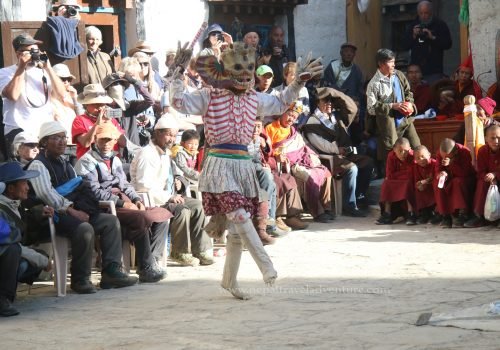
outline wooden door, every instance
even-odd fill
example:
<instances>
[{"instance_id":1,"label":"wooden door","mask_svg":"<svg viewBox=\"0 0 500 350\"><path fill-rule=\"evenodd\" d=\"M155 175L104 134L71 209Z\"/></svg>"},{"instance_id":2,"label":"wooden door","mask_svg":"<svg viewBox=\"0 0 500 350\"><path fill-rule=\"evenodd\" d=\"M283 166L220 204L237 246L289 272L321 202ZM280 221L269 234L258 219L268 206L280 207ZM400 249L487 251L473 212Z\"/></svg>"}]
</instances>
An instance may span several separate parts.
<instances>
[{"instance_id":1,"label":"wooden door","mask_svg":"<svg viewBox=\"0 0 500 350\"><path fill-rule=\"evenodd\" d=\"M78 39L84 48L84 51L78 56L69 60L63 60L55 56L49 52L48 47L50 44L50 34L44 22L38 21L14 21L10 22L1 22L1 31L3 51L3 58L4 66L9 66L17 63L16 54L12 46L13 39L18 35L24 33L28 33L37 39L44 42L40 45L40 49L47 52L52 65L59 63L64 63L69 67L70 71L76 78L74 84L77 89L82 89L82 82L88 81L87 60L86 47L85 42L84 23L80 21L77 28Z\"/></svg>"}]
</instances>

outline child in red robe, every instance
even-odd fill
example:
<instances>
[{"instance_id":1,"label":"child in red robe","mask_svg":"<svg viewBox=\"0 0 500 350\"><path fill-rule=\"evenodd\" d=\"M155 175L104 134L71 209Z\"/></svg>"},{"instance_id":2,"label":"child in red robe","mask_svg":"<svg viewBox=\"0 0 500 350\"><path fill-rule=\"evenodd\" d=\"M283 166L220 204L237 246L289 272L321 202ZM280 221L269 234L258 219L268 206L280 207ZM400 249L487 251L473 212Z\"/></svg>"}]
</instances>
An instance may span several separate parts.
<instances>
[{"instance_id":1,"label":"child in red robe","mask_svg":"<svg viewBox=\"0 0 500 350\"><path fill-rule=\"evenodd\" d=\"M484 218L484 211L486 198L488 190L491 184L497 184L497 179L500 179L500 126L496 125L492 125L486 129L486 144L479 149L477 157L477 177L476 190L474 200L474 216L463 225L466 227L480 227L486 225L486 221Z\"/></svg>"},{"instance_id":2,"label":"child in red robe","mask_svg":"<svg viewBox=\"0 0 500 350\"><path fill-rule=\"evenodd\" d=\"M435 174L436 161L425 146L421 145L416 147L414 151L414 158L415 162L412 168L413 181L415 201L415 210L419 217L414 221L408 220L406 224L425 224L429 222L429 220L434 221L433 214L435 202L434 190L432 184Z\"/></svg>"},{"instance_id":3,"label":"child in red robe","mask_svg":"<svg viewBox=\"0 0 500 350\"><path fill-rule=\"evenodd\" d=\"M471 208L474 193L475 177L475 171L472 165L472 160L470 152L467 148L460 144L456 143L452 139L446 138L441 142L439 151L437 155L436 170L436 175L434 179L434 190L437 210L443 217L441 224L442 228L463 227Z\"/></svg>"},{"instance_id":4,"label":"child in red robe","mask_svg":"<svg viewBox=\"0 0 500 350\"><path fill-rule=\"evenodd\" d=\"M407 220L416 218L412 207L413 199L413 188L411 183L412 165L414 161L413 152L410 146L409 140L405 138L398 138L395 143L392 150L388 153L386 164L386 176L381 188L380 203L383 211L376 224L392 224L394 219L397 217L401 210L404 210L405 204L408 211Z\"/></svg>"}]
</instances>

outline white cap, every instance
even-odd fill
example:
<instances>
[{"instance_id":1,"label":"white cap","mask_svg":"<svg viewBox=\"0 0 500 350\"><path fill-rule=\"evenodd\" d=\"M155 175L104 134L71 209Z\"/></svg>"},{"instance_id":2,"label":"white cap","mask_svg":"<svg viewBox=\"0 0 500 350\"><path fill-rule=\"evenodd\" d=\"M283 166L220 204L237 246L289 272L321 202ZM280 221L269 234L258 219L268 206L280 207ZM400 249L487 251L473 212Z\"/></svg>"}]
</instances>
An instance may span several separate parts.
<instances>
[{"instance_id":1,"label":"white cap","mask_svg":"<svg viewBox=\"0 0 500 350\"><path fill-rule=\"evenodd\" d=\"M42 124L40 129L39 136L39 140L47 136L54 135L62 132L66 133L66 130L62 124L58 121L51 121Z\"/></svg>"},{"instance_id":2,"label":"white cap","mask_svg":"<svg viewBox=\"0 0 500 350\"><path fill-rule=\"evenodd\" d=\"M176 119L172 114L166 113L161 116L158 120L154 128L155 130L162 129L175 129L179 130L180 126Z\"/></svg>"},{"instance_id":3,"label":"white cap","mask_svg":"<svg viewBox=\"0 0 500 350\"><path fill-rule=\"evenodd\" d=\"M70 77L74 79L75 79L75 76L71 74L71 73L67 65L66 65L62 63L58 63L60 64L56 64L52 67L57 76L61 78L66 78Z\"/></svg>"},{"instance_id":4,"label":"white cap","mask_svg":"<svg viewBox=\"0 0 500 350\"><path fill-rule=\"evenodd\" d=\"M15 136L15 137L12 143L13 153L16 154L19 148L22 144L38 144L39 141L37 137L24 131L19 133Z\"/></svg>"}]
</instances>

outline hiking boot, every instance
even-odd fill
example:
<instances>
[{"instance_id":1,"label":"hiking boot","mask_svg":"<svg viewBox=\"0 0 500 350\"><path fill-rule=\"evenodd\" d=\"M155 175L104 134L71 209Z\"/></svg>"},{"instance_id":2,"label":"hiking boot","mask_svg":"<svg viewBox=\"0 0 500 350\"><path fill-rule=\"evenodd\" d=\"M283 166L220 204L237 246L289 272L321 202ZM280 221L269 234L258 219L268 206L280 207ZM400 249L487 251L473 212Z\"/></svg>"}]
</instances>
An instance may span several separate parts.
<instances>
[{"instance_id":1,"label":"hiking boot","mask_svg":"<svg viewBox=\"0 0 500 350\"><path fill-rule=\"evenodd\" d=\"M445 228L452 228L452 220L451 215L444 215L440 224L440 227Z\"/></svg>"},{"instance_id":2,"label":"hiking boot","mask_svg":"<svg viewBox=\"0 0 500 350\"><path fill-rule=\"evenodd\" d=\"M71 282L71 286L70 286L73 291L79 294L92 294L97 292L96 288L87 277L86 279L74 281Z\"/></svg>"},{"instance_id":3,"label":"hiking boot","mask_svg":"<svg viewBox=\"0 0 500 350\"><path fill-rule=\"evenodd\" d=\"M432 225L437 225L441 223L443 219L443 217L439 214L434 212L429 221Z\"/></svg>"},{"instance_id":4,"label":"hiking boot","mask_svg":"<svg viewBox=\"0 0 500 350\"><path fill-rule=\"evenodd\" d=\"M392 224L393 222L393 220L390 213L383 212L379 218L377 219L376 224L379 225L383 225Z\"/></svg>"},{"instance_id":5,"label":"hiking boot","mask_svg":"<svg viewBox=\"0 0 500 350\"><path fill-rule=\"evenodd\" d=\"M291 229L296 230L301 230L306 229L308 228L308 224L302 221L299 217L295 216L293 216L285 219L285 222Z\"/></svg>"},{"instance_id":6,"label":"hiking boot","mask_svg":"<svg viewBox=\"0 0 500 350\"><path fill-rule=\"evenodd\" d=\"M463 226L466 228L475 228L484 226L487 224L484 218L483 217L479 217L475 215L473 215L475 216L465 222Z\"/></svg>"},{"instance_id":7,"label":"hiking boot","mask_svg":"<svg viewBox=\"0 0 500 350\"><path fill-rule=\"evenodd\" d=\"M139 280L142 283L155 283L161 280L166 276L161 273L161 272L155 269L154 265L149 265L139 271L138 270Z\"/></svg>"},{"instance_id":8,"label":"hiking boot","mask_svg":"<svg viewBox=\"0 0 500 350\"><path fill-rule=\"evenodd\" d=\"M106 289L127 287L136 284L139 278L130 275L123 271L121 264L114 262L112 262L102 271L100 285L101 289Z\"/></svg>"},{"instance_id":9,"label":"hiking boot","mask_svg":"<svg viewBox=\"0 0 500 350\"><path fill-rule=\"evenodd\" d=\"M199 259L198 259L187 253L181 253L177 254L172 252L171 255L171 259L173 260L182 266L192 266L194 267L199 265L200 263Z\"/></svg>"},{"instance_id":10,"label":"hiking boot","mask_svg":"<svg viewBox=\"0 0 500 350\"><path fill-rule=\"evenodd\" d=\"M8 317L18 315L19 311L14 307L8 298L4 296L0 296L0 316L4 317Z\"/></svg>"},{"instance_id":11,"label":"hiking boot","mask_svg":"<svg viewBox=\"0 0 500 350\"><path fill-rule=\"evenodd\" d=\"M207 265L211 265L215 263L215 260L206 252L201 252L199 253L194 255L199 261L200 265L207 266Z\"/></svg>"},{"instance_id":12,"label":"hiking boot","mask_svg":"<svg viewBox=\"0 0 500 350\"><path fill-rule=\"evenodd\" d=\"M453 227L462 228L464 228L464 225L467 220L466 221L466 216L463 214L459 214L458 216L454 216L452 217L452 221Z\"/></svg>"},{"instance_id":13,"label":"hiking boot","mask_svg":"<svg viewBox=\"0 0 500 350\"><path fill-rule=\"evenodd\" d=\"M314 221L321 223L331 223L333 221L329 215L325 213L322 213L314 218Z\"/></svg>"},{"instance_id":14,"label":"hiking boot","mask_svg":"<svg viewBox=\"0 0 500 350\"><path fill-rule=\"evenodd\" d=\"M281 230L286 232L290 232L292 231L292 227L288 226L283 219L284 218L279 217L274 221L276 222L276 226Z\"/></svg>"},{"instance_id":15,"label":"hiking boot","mask_svg":"<svg viewBox=\"0 0 500 350\"><path fill-rule=\"evenodd\" d=\"M410 226L418 224L417 223L417 218L414 212L410 212L407 214L406 221L406 225Z\"/></svg>"}]
</instances>

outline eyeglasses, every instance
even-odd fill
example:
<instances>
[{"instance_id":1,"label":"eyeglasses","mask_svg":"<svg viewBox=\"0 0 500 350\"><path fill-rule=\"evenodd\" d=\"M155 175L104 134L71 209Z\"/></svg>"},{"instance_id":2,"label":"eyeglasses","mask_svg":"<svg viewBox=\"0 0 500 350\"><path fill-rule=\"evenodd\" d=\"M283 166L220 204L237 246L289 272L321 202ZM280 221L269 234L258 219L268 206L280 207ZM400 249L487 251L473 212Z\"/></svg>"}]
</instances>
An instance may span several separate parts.
<instances>
[{"instance_id":1,"label":"eyeglasses","mask_svg":"<svg viewBox=\"0 0 500 350\"><path fill-rule=\"evenodd\" d=\"M50 138L49 139L54 141L56 142L67 141L68 139L69 138L65 135L66 136L56 135L52 135L48 137Z\"/></svg>"},{"instance_id":2,"label":"eyeglasses","mask_svg":"<svg viewBox=\"0 0 500 350\"><path fill-rule=\"evenodd\" d=\"M139 64L143 67L149 67L149 62L139 62Z\"/></svg>"}]
</instances>

